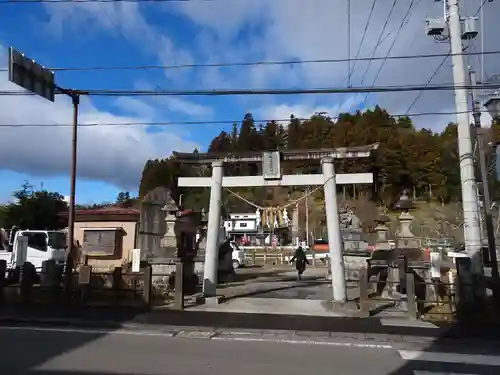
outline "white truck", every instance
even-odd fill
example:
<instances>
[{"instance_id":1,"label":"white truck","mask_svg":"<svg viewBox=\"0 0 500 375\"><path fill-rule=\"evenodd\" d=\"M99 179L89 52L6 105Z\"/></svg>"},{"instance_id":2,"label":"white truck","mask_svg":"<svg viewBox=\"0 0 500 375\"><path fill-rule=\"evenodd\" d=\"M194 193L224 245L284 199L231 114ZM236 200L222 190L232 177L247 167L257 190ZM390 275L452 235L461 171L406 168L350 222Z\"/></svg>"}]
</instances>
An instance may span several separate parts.
<instances>
[{"instance_id":1,"label":"white truck","mask_svg":"<svg viewBox=\"0 0 500 375\"><path fill-rule=\"evenodd\" d=\"M67 244L66 233L62 231L52 230L34 230L20 229L15 232L15 234L11 235L10 250L0 250L0 260L6 260L7 264L7 270L11 270L21 266L25 262L29 262L39 271L41 270L43 261L50 260L54 260L59 264L64 265L66 261L68 253Z\"/></svg>"}]
</instances>

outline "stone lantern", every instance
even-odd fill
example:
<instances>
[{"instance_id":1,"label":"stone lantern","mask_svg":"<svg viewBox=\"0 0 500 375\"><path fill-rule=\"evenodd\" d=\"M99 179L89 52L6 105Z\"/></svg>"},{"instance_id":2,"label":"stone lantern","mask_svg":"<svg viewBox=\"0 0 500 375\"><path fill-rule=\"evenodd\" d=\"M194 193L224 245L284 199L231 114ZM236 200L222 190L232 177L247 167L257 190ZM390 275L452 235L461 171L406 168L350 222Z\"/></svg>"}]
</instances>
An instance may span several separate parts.
<instances>
[{"instance_id":1,"label":"stone lantern","mask_svg":"<svg viewBox=\"0 0 500 375\"><path fill-rule=\"evenodd\" d=\"M412 222L414 218L409 211L414 207L413 202L409 199L406 188L402 194L398 202L394 205L394 209L401 211L401 213L398 217L399 223L399 228L396 234L397 237L396 246L399 249L414 249L420 247L414 235L411 230Z\"/></svg>"},{"instance_id":2,"label":"stone lantern","mask_svg":"<svg viewBox=\"0 0 500 375\"><path fill-rule=\"evenodd\" d=\"M176 258L177 254L178 247L177 238L175 231L175 226L177 219L177 214L179 211L179 207L171 196L170 193L166 199L166 203L162 209L165 213L165 226L166 230L164 235L161 239L161 246L164 250L164 257L172 259Z\"/></svg>"},{"instance_id":3,"label":"stone lantern","mask_svg":"<svg viewBox=\"0 0 500 375\"><path fill-rule=\"evenodd\" d=\"M391 221L387 215L383 214L377 216L374 220L376 224L375 231L377 235L375 246L375 250L392 250L388 242L387 236L389 229L386 224Z\"/></svg>"}]
</instances>

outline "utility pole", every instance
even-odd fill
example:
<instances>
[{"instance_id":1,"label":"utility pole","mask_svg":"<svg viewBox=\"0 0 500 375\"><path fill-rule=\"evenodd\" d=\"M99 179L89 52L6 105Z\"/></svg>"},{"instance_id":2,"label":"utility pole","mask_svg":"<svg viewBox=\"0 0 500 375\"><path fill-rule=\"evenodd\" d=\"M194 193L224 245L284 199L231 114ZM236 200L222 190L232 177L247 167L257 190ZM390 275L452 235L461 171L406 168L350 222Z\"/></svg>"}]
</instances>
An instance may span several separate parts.
<instances>
[{"instance_id":1,"label":"utility pole","mask_svg":"<svg viewBox=\"0 0 500 375\"><path fill-rule=\"evenodd\" d=\"M77 145L78 123L78 114L80 98L80 94L76 91L70 90L63 90L64 93L71 97L73 106L72 142L71 155L70 180L69 210L68 217L68 247L72 256L74 255L73 248L74 250L74 234L75 212L76 179L77 161ZM73 270L67 270L67 272L71 272Z\"/></svg>"},{"instance_id":2,"label":"utility pole","mask_svg":"<svg viewBox=\"0 0 500 375\"><path fill-rule=\"evenodd\" d=\"M445 0L445 19L448 25L451 49L453 70L453 75L455 87L455 103L457 115L458 147L459 155L463 211L464 217L464 233L466 250L471 260L472 269L472 273L476 275L483 275L483 268L481 256L481 236L478 211L477 206L477 188L475 180L473 153L468 111L468 90L464 88L468 83L463 57L463 53L461 23L459 11L459 0Z\"/></svg>"},{"instance_id":3,"label":"utility pole","mask_svg":"<svg viewBox=\"0 0 500 375\"><path fill-rule=\"evenodd\" d=\"M493 225L492 208L492 204L489 189L487 160L485 152L487 145L484 138L484 134L480 131L481 127L481 105L476 88L477 80L475 70L469 70L470 80L472 87L471 93L474 124L476 131L476 137L478 144L478 151L482 191L484 206L484 219L488 243L488 247L492 271L492 276L494 283L494 291L495 296L498 296L500 281L496 252L495 234Z\"/></svg>"}]
</instances>

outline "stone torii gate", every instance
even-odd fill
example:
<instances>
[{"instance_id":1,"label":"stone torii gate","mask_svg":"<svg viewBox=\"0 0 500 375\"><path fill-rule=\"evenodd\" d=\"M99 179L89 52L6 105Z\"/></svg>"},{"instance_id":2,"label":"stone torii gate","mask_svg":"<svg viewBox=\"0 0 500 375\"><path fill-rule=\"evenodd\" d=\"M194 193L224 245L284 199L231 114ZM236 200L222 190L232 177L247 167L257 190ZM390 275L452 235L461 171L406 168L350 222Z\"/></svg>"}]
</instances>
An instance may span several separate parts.
<instances>
[{"instance_id":1,"label":"stone torii gate","mask_svg":"<svg viewBox=\"0 0 500 375\"><path fill-rule=\"evenodd\" d=\"M273 151L261 152L250 152L239 154L173 153L177 160L184 163L212 165L212 177L178 177L178 187L210 187L210 198L204 270L203 293L205 298L216 297L218 257L218 242L221 214L221 204L222 188L282 186L303 186L324 185L326 218L329 247L329 253L332 279L333 301L341 303L346 302L347 298L343 259L343 243L340 232L339 213L336 192L336 184L373 184L373 173L335 174L334 159L343 159L368 158L378 147L378 143L372 145L331 149ZM308 160L321 160L322 174L281 175L281 161L305 161ZM263 176L223 176L223 163L246 163L262 163Z\"/></svg>"}]
</instances>

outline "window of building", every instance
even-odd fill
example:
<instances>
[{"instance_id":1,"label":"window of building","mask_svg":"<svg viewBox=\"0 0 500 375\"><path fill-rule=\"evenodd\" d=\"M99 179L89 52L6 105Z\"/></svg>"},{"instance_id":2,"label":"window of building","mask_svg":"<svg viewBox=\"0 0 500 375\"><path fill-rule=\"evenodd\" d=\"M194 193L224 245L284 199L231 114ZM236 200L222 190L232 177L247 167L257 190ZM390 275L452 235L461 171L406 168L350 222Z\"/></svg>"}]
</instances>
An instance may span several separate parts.
<instances>
[{"instance_id":1,"label":"window of building","mask_svg":"<svg viewBox=\"0 0 500 375\"><path fill-rule=\"evenodd\" d=\"M113 228L107 229L84 229L82 248L84 252L91 256L114 256L119 252L121 244L118 228Z\"/></svg>"}]
</instances>

